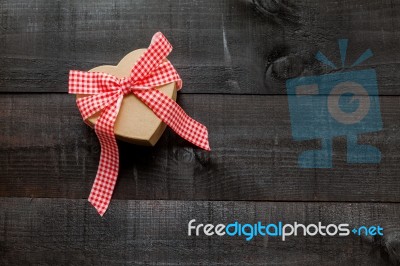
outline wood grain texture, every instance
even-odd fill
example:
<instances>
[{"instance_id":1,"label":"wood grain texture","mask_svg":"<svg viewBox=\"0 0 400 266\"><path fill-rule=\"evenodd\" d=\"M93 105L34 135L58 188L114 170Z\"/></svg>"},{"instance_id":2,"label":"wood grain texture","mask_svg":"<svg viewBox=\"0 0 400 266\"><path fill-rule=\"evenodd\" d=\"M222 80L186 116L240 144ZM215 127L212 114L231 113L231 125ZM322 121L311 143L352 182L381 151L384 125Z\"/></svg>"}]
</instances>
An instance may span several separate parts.
<instances>
[{"instance_id":1,"label":"wood grain texture","mask_svg":"<svg viewBox=\"0 0 400 266\"><path fill-rule=\"evenodd\" d=\"M400 265L400 89L400 2L392 0L296 0L292 1L260 0L151 0L147 1L111 0L54 0L0 0L0 265L336 265ZM99 65L116 63L129 51L148 46L152 34L161 30L175 47L170 59L182 76L184 87L177 102L193 117L209 127L212 152L208 153L195 148L168 129L154 148L144 147L118 142L121 156L119 179L109 209L104 218L100 218L87 200L97 170L100 148L93 130L83 123L72 96L66 94L68 71L72 69L87 70ZM382 152L381 164L346 164L346 138L342 136L333 140L333 169L302 169L298 167L298 155L305 150L320 147L319 140L296 142L292 139L288 101L285 83L289 78L339 73L350 69L332 70L315 60L316 51L322 51L334 64L341 66L337 39L349 39L346 64L350 65L369 47L375 55L353 70L374 69L377 74L379 100L383 122L383 131L359 135L359 142L374 145ZM384 237L293 237L284 242L279 239L257 237L248 243L243 237L191 237L187 235L187 224L192 218L202 223L256 222L349 223L351 227L381 225L384 229Z\"/></svg>"},{"instance_id":2,"label":"wood grain texture","mask_svg":"<svg viewBox=\"0 0 400 266\"><path fill-rule=\"evenodd\" d=\"M93 1L48 1L2 0L0 4L0 92L66 92L68 69L87 70L99 65L116 63L131 50L147 46L153 33L161 29L175 46L170 58L182 76L185 86L183 93L272 94L285 94L285 80L292 77L324 74L333 72L313 58L319 49L338 65L340 61L337 39L346 38L350 39L347 61L349 65L369 47L375 55L356 69L375 68L378 74L379 93L383 95L399 95L398 88L400 84L399 19L400 5L398 1L324 0L299 1L245 0L232 1L228 0L166 1L162 0L152 1Z\"/></svg>"},{"instance_id":3,"label":"wood grain texture","mask_svg":"<svg viewBox=\"0 0 400 266\"><path fill-rule=\"evenodd\" d=\"M107 214L101 220L86 200L45 199L1 198L0 203L0 261L2 265L24 265L28 264L111 265L141 264L162 265L338 265L395 265L400 263L393 254L399 247L399 222L400 208L398 204L356 204L324 203L212 202L146 201L125 201L114 200ZM351 227L381 225L384 229L385 237L361 237L352 235L344 237L306 237L300 236L287 238L285 242L275 237L255 237L252 241L246 242L243 237L187 236L187 224L192 219L196 219L196 223L229 223L237 221L243 223L276 223L280 221L287 223L297 222L307 224L320 222L324 225L332 223L348 223Z\"/></svg>"},{"instance_id":4,"label":"wood grain texture","mask_svg":"<svg viewBox=\"0 0 400 266\"><path fill-rule=\"evenodd\" d=\"M303 169L298 167L298 155L305 150L319 147L319 141L296 142L292 140L286 96L187 95L180 94L177 102L192 116L203 123L209 128L212 152L208 153L195 148L168 129L154 148L141 147L121 142L119 144L121 157L119 178L113 199L170 199L193 200L257 200L290 201L362 201L399 202L400 172L399 158L400 139L400 97L381 96L380 100L384 129L379 132L359 135L360 143L367 143L378 147L382 153L381 164L346 164L346 140L343 136L334 139L333 169ZM93 131L82 122L72 95L58 94L3 94L0 100L0 133L0 196L35 197L54 197L82 199L88 197L96 172L100 153L98 141Z\"/></svg>"}]
</instances>

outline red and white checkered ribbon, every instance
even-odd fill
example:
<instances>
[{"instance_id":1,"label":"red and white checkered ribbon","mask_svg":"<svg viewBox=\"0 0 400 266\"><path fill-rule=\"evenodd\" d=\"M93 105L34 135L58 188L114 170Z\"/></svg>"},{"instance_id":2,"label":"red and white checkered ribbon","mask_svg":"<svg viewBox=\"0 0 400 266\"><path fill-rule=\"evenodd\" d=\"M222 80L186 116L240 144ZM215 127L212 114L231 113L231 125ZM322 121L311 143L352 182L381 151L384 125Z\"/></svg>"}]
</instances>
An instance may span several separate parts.
<instances>
[{"instance_id":1,"label":"red and white checkered ribbon","mask_svg":"<svg viewBox=\"0 0 400 266\"><path fill-rule=\"evenodd\" d=\"M150 46L133 67L129 77L120 79L109 74L98 72L88 72L71 70L69 74L69 93L76 94L86 94L90 96L77 99L77 104L84 121L101 110L101 114L95 125L95 130L101 145L101 152L99 165L96 177L88 200L97 210L102 217L109 205L116 182L119 168L119 155L118 148L114 133L114 126L124 95L132 93L152 110L161 120L175 131L178 135L199 147L210 151L207 128L187 115L177 103L156 88L172 82L176 82L179 90L182 86L182 82L177 72L170 62L165 59L172 49L171 45L162 33L158 32L153 36Z\"/></svg>"}]
</instances>

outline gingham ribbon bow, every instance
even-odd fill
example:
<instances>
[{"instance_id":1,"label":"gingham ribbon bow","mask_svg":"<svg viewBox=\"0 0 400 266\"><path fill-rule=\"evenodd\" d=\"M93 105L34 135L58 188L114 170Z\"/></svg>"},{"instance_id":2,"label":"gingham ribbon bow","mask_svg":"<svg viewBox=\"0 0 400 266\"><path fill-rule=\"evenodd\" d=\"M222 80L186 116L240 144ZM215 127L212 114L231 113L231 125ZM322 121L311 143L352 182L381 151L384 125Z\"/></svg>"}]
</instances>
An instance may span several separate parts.
<instances>
[{"instance_id":1,"label":"gingham ribbon bow","mask_svg":"<svg viewBox=\"0 0 400 266\"><path fill-rule=\"evenodd\" d=\"M176 81L179 90L182 86L182 82L177 72L170 62L165 59L172 49L171 45L162 33L158 32L153 36L150 46L133 67L129 77L120 79L109 74L98 72L88 72L71 70L69 74L69 93L76 94L86 94L90 96L77 99L77 104L84 120L85 120L101 110L101 114L95 125L95 132L99 139L101 147L100 161L96 177L88 200L97 210L102 217L109 205L118 175L119 163L119 155L118 148L114 133L114 126L124 95L132 93L145 104L165 123L184 139L205 150L210 150L208 139L208 132L206 127L188 116L178 104L160 91L155 88Z\"/></svg>"}]
</instances>

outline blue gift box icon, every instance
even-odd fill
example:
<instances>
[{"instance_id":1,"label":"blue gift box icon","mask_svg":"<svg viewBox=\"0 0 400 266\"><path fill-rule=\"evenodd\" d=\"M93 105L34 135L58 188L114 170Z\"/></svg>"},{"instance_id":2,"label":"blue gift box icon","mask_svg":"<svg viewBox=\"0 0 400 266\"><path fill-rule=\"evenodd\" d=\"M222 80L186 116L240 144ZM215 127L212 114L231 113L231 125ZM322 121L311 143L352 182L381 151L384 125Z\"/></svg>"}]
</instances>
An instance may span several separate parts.
<instances>
[{"instance_id":1,"label":"blue gift box icon","mask_svg":"<svg viewBox=\"0 0 400 266\"><path fill-rule=\"evenodd\" d=\"M380 163L381 153L375 146L357 143L358 134L378 131L382 130L382 122L379 103L376 73L375 69L364 69L366 70L348 71L316 76L301 77L287 80L286 85L288 97L291 125L293 140L299 141L321 139L321 149L303 151L298 158L299 166L303 168L332 168L332 137L347 136L347 163ZM339 40L339 45L343 68L345 60L347 47L347 40ZM318 51L316 58L325 64L335 68L337 67L325 57L322 53ZM368 49L351 67L355 66L372 56L372 52Z\"/></svg>"}]
</instances>

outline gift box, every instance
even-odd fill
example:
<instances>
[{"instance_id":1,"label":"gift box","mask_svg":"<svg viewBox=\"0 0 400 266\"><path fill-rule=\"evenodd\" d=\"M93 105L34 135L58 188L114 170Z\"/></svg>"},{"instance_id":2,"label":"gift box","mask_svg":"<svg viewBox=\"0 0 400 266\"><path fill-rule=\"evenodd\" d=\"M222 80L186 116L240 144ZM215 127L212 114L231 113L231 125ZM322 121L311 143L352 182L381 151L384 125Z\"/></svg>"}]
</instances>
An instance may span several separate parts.
<instances>
[{"instance_id":1,"label":"gift box","mask_svg":"<svg viewBox=\"0 0 400 266\"><path fill-rule=\"evenodd\" d=\"M84 121L90 126L94 128L101 145L100 161L95 180L88 200L96 209L101 216L107 211L118 176L119 166L119 154L116 138L142 145L154 145L161 136L167 125L180 136L200 148L210 150L208 139L208 131L206 127L189 116L184 111L176 102L177 90L181 89L182 83L179 75L174 67L166 58L172 50L172 46L161 32L154 35L148 48L133 51L127 55L115 66L100 66L87 71L71 70L69 76L69 93L77 94L77 105Z\"/></svg>"},{"instance_id":2,"label":"gift box","mask_svg":"<svg viewBox=\"0 0 400 266\"><path fill-rule=\"evenodd\" d=\"M145 104L132 94L124 96L114 127L114 133L117 138L124 141L139 145L150 146L154 146L161 136L166 128L166 124L151 111ZM108 65L98 66L88 71L91 72L103 72L114 76L118 78L128 78L133 67L146 50L147 49L138 49L127 54L116 66ZM156 88L175 101L177 96L177 82L173 82ZM100 115L100 111L84 121L93 128ZM78 99L89 95L76 94Z\"/></svg>"}]
</instances>

